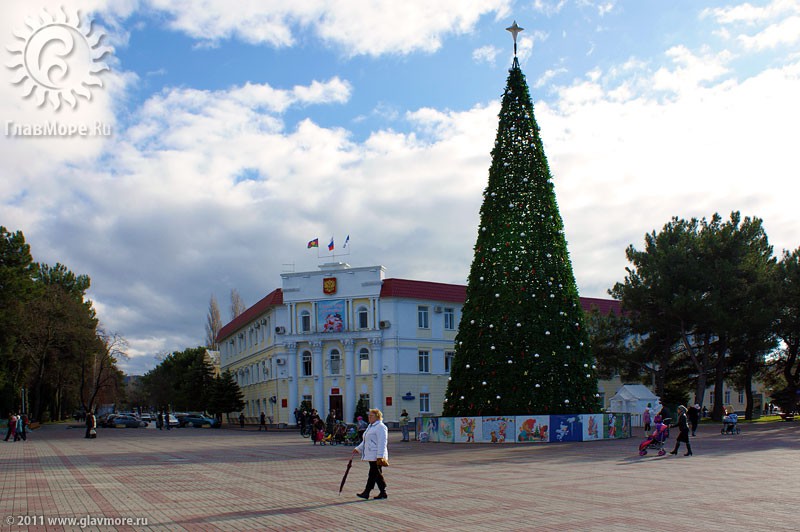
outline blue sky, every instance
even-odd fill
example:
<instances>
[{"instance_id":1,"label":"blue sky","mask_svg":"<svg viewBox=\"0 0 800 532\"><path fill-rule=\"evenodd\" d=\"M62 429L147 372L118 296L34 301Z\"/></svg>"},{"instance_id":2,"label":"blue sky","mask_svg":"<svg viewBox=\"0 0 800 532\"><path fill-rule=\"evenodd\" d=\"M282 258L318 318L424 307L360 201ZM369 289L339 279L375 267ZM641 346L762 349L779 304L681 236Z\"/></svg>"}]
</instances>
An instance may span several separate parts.
<instances>
[{"instance_id":1,"label":"blue sky","mask_svg":"<svg viewBox=\"0 0 800 532\"><path fill-rule=\"evenodd\" d=\"M230 291L236 288L250 305L280 285L280 272L313 270L324 260L305 248L309 239L352 236L348 262L355 266L386 265L388 276L464 284L470 265L502 92L512 57L512 40L505 28L515 20L526 30L519 35L519 56L530 87L554 180L579 289L584 296L601 297L624 276L626 246L641 246L645 232L657 231L672 218L727 216L733 210L762 218L776 253L797 247L795 128L800 119L800 3L795 0L725 1L458 0L389 2L261 1L87 0L83 2L5 1L0 9L0 34L5 41L0 104L4 135L0 136L0 225L24 232L38 262L61 263L92 278L91 296L104 327L128 338L130 358L122 365L133 374L152 368L160 354L200 344L210 296L218 298L226 319ZM80 10L80 30L92 20L105 39L87 52L69 55L69 83L101 61L111 69L88 77L103 82L73 106L65 100L58 108L24 96L16 47L42 33L63 8L65 15ZM37 138L14 134L9 125L32 126L49 122L72 126L103 124L112 132L102 136ZM53 98L67 91L50 89Z\"/></svg>"}]
</instances>

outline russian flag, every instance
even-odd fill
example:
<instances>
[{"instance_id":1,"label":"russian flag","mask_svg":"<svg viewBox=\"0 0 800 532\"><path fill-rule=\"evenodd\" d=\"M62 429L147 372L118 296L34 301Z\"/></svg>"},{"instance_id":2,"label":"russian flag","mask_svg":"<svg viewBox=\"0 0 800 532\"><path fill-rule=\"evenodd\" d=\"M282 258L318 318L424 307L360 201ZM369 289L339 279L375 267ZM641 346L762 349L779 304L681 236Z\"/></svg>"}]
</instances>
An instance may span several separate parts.
<instances>
[{"instance_id":1,"label":"russian flag","mask_svg":"<svg viewBox=\"0 0 800 532\"><path fill-rule=\"evenodd\" d=\"M332 237L329 244L328 245L328 249L329 251L333 251L334 249L334 241L333 237Z\"/></svg>"}]
</instances>

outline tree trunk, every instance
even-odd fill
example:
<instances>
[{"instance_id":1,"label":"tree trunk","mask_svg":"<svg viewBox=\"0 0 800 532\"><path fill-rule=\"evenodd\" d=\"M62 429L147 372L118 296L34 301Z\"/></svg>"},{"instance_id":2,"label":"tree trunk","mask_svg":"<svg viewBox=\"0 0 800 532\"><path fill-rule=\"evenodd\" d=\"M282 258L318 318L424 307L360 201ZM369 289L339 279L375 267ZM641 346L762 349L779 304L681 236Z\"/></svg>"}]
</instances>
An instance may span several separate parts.
<instances>
[{"instance_id":1,"label":"tree trunk","mask_svg":"<svg viewBox=\"0 0 800 532\"><path fill-rule=\"evenodd\" d=\"M715 421L721 422L724 415L724 397L723 393L726 371L727 340L721 337L718 344L718 357L716 366L715 381L715 393L712 417Z\"/></svg>"}]
</instances>

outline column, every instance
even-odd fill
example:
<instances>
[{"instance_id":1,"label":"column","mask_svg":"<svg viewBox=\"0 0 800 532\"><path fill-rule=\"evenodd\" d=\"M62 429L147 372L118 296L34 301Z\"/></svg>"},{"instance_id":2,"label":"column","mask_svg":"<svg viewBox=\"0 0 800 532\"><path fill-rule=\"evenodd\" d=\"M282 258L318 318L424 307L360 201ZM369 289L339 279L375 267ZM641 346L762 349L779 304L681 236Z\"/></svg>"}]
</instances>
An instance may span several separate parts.
<instances>
[{"instance_id":1,"label":"column","mask_svg":"<svg viewBox=\"0 0 800 532\"><path fill-rule=\"evenodd\" d=\"M374 382L372 392L376 399L370 401L375 407L384 410L383 381L382 341L382 338L373 338L369 341L372 345L373 365L374 372L373 374Z\"/></svg>"},{"instance_id":2,"label":"column","mask_svg":"<svg viewBox=\"0 0 800 532\"><path fill-rule=\"evenodd\" d=\"M356 354L354 352L354 341L351 339L344 339L344 359L345 377L346 383L345 387L344 408L342 415L342 419L346 422L352 422L357 401L356 396L356 385L357 365L358 363Z\"/></svg>"},{"instance_id":3,"label":"column","mask_svg":"<svg viewBox=\"0 0 800 532\"><path fill-rule=\"evenodd\" d=\"M294 414L295 409L299 407L298 384L298 372L297 347L297 343L286 343L285 347L287 355L288 379L288 423L290 427L295 423Z\"/></svg>"},{"instance_id":4,"label":"column","mask_svg":"<svg viewBox=\"0 0 800 532\"><path fill-rule=\"evenodd\" d=\"M325 398L323 396L323 382L324 384L322 342L316 341L311 343L312 351L313 370L314 378L314 394L312 403L312 407L317 410L320 416L323 416L325 402Z\"/></svg>"}]
</instances>

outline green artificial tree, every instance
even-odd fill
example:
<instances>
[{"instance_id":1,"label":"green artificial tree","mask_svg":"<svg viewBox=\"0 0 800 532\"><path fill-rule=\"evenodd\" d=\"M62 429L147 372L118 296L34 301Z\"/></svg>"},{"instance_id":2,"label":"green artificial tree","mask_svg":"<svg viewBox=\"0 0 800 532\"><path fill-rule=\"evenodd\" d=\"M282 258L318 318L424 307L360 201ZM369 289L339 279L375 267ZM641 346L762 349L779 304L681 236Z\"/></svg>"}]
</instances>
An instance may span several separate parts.
<instances>
[{"instance_id":1,"label":"green artificial tree","mask_svg":"<svg viewBox=\"0 0 800 532\"><path fill-rule=\"evenodd\" d=\"M480 225L455 347L456 351L443 410L443 416L597 413L599 409L595 369L581 307L551 176L525 78L515 56L503 97L489 179L480 213Z\"/></svg>"}]
</instances>

